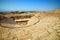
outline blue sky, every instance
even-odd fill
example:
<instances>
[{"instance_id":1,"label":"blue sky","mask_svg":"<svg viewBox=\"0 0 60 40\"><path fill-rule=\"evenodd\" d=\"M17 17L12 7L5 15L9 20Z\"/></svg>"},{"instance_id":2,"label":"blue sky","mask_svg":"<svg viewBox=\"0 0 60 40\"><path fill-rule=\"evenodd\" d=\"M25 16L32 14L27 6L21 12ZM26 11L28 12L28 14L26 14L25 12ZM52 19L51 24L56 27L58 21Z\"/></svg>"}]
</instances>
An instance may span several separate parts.
<instances>
[{"instance_id":1,"label":"blue sky","mask_svg":"<svg viewBox=\"0 0 60 40\"><path fill-rule=\"evenodd\" d=\"M60 0L0 0L0 11L46 11L51 10L60 9Z\"/></svg>"}]
</instances>

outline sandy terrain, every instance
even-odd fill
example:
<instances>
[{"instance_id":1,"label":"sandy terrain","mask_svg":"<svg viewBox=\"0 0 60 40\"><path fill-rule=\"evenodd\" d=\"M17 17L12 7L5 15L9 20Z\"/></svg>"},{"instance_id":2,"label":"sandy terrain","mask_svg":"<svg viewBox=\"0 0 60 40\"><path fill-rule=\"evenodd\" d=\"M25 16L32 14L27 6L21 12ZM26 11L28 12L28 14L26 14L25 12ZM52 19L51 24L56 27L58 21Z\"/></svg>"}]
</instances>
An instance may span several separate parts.
<instances>
[{"instance_id":1,"label":"sandy terrain","mask_svg":"<svg viewBox=\"0 0 60 40\"><path fill-rule=\"evenodd\" d=\"M30 26L24 27L22 26L22 28L4 28L4 27L0 27L0 40L60 40L60 14L56 13L53 14L52 13L37 13L28 21L28 25L31 24ZM36 17L36 18L35 18ZM37 21L38 21L38 22ZM36 22L36 23L35 22ZM35 24L34 23L35 23ZM32 25L33 24L33 25Z\"/></svg>"}]
</instances>

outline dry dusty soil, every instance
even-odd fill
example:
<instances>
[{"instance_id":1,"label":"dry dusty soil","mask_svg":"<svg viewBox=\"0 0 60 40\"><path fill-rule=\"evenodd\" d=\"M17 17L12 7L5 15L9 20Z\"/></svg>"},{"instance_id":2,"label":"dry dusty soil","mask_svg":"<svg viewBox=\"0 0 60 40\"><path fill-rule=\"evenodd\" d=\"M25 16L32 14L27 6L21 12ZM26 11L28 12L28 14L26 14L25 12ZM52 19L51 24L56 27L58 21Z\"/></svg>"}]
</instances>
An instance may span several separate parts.
<instances>
[{"instance_id":1,"label":"dry dusty soil","mask_svg":"<svg viewBox=\"0 0 60 40\"><path fill-rule=\"evenodd\" d=\"M43 13L37 13L35 16L40 20L36 23L27 27L19 28L8 28L0 27L0 40L60 40L60 14L55 13L55 14L50 13L52 14L46 13L47 14ZM31 20L31 23L29 20L28 24L29 22L30 24L38 20L33 17Z\"/></svg>"}]
</instances>

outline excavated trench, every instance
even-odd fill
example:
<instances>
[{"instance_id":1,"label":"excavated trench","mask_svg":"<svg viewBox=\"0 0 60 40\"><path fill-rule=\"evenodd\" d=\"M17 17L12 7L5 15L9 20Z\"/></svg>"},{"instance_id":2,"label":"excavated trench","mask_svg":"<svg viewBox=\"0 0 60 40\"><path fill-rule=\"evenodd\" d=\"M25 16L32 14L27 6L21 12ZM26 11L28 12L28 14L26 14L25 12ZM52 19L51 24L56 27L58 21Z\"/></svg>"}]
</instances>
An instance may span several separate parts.
<instances>
[{"instance_id":1,"label":"excavated trench","mask_svg":"<svg viewBox=\"0 0 60 40\"><path fill-rule=\"evenodd\" d=\"M21 15L19 16L12 16L8 18L3 16L0 17L1 21L0 20L0 24L2 27L11 28L19 28L22 27L20 28L24 27L28 27L33 25L39 22L40 21L39 18L35 17L37 16L29 15L22 15L24 16ZM33 20L36 19L35 21Z\"/></svg>"},{"instance_id":2,"label":"excavated trench","mask_svg":"<svg viewBox=\"0 0 60 40\"><path fill-rule=\"evenodd\" d=\"M23 27L28 27L38 23L40 21L39 18L35 17L37 16L29 15L22 15L24 16L21 15L19 16L10 17L10 19L14 20L17 24ZM36 20L34 22L34 17Z\"/></svg>"}]
</instances>

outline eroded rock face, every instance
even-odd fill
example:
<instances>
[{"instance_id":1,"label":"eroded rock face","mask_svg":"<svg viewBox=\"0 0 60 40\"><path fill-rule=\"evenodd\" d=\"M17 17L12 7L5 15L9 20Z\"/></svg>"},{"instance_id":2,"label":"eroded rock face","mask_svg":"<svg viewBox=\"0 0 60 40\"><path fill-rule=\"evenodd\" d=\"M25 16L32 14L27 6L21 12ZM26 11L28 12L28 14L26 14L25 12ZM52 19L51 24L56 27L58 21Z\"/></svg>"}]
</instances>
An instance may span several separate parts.
<instances>
[{"instance_id":1,"label":"eroded rock face","mask_svg":"<svg viewBox=\"0 0 60 40\"><path fill-rule=\"evenodd\" d=\"M39 16L40 21L36 24L28 27L24 27L24 28L13 28L12 30L11 28L2 28L2 27L0 27L0 40L60 40L60 16L52 16L52 15L43 16L42 14L43 18L40 18L40 16ZM34 21L35 21L35 18ZM41 15L41 14L40 14ZM46 15L46 14L45 15ZM30 23L31 23L31 22Z\"/></svg>"}]
</instances>

